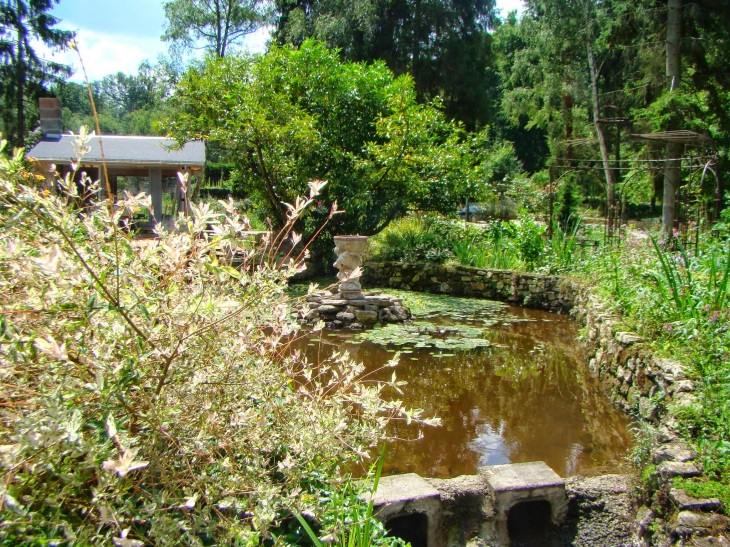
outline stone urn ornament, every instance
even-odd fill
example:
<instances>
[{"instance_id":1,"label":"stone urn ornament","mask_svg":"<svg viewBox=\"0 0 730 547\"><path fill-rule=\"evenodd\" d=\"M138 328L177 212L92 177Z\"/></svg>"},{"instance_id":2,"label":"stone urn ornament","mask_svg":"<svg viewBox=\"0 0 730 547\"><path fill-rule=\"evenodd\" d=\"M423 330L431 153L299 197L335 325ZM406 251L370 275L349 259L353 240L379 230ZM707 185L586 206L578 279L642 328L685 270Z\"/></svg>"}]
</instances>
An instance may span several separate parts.
<instances>
[{"instance_id":1,"label":"stone urn ornament","mask_svg":"<svg viewBox=\"0 0 730 547\"><path fill-rule=\"evenodd\" d=\"M304 301L295 305L291 312L300 324L315 326L324 322L324 328L331 329L345 328L355 330L372 327L379 323L401 323L412 319L411 311L404 305L402 299L373 291L363 294L360 282L362 261L362 256L368 245L368 237L356 235L334 236L336 259L334 265L338 270L339 284L331 288L308 293Z\"/></svg>"},{"instance_id":2,"label":"stone urn ornament","mask_svg":"<svg viewBox=\"0 0 730 547\"><path fill-rule=\"evenodd\" d=\"M360 275L360 268L362 265L362 255L367 248L368 242L368 236L352 235L334 236L335 247L334 251L338 257L334 265L340 272L336 275L340 281L339 288L339 292L342 297L349 300L357 300L363 298L362 288L359 281Z\"/></svg>"}]
</instances>

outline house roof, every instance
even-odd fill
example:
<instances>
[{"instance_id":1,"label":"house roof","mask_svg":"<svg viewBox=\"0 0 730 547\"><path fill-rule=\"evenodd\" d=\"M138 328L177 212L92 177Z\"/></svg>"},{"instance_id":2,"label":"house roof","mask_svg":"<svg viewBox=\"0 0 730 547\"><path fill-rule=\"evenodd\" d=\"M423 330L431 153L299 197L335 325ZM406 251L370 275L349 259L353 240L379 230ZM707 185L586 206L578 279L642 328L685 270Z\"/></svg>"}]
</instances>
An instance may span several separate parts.
<instances>
[{"instance_id":1,"label":"house roof","mask_svg":"<svg viewBox=\"0 0 730 547\"><path fill-rule=\"evenodd\" d=\"M108 165L122 164L203 166L205 162L205 144L200 141L188 142L180 149L173 149L167 148L177 145L173 139L161 137L129 136L120 136L102 135L101 139L105 159ZM43 162L63 163L71 161L75 156L73 145L75 135L64 135L59 139L45 139L36 144L31 150L27 152L27 156ZM102 162L99 143L100 136L93 136L88 144L91 150L82 159L83 163L97 164Z\"/></svg>"}]
</instances>

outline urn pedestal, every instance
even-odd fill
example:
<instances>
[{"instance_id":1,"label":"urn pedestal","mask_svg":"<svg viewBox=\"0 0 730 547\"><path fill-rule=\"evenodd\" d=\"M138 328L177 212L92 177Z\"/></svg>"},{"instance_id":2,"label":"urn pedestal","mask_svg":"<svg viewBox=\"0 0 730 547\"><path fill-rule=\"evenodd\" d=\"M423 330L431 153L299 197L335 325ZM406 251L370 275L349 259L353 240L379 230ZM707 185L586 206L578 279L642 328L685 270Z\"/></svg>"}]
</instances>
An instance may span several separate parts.
<instances>
[{"instance_id":1,"label":"urn pedestal","mask_svg":"<svg viewBox=\"0 0 730 547\"><path fill-rule=\"evenodd\" d=\"M410 311L403 303L402 299L372 291L363 295L360 279L359 269L362 265L362 255L367 247L368 238L364 236L334 236L337 259L334 265L338 270L339 284L330 290L320 290L307 295L304 302L296 304L292 312L300 324L313 326L322 321L326 329L347 329L358 330L380 324L410 321L412 316Z\"/></svg>"},{"instance_id":2,"label":"urn pedestal","mask_svg":"<svg viewBox=\"0 0 730 547\"><path fill-rule=\"evenodd\" d=\"M350 235L334 236L335 248L335 252L337 255L337 259L334 265L340 272L336 275L340 281L339 288L339 294L344 298L348 300L359 300L363 298L362 288L359 281L360 275L353 276L352 273L362 266L362 255L367 248L368 239L366 236Z\"/></svg>"}]
</instances>

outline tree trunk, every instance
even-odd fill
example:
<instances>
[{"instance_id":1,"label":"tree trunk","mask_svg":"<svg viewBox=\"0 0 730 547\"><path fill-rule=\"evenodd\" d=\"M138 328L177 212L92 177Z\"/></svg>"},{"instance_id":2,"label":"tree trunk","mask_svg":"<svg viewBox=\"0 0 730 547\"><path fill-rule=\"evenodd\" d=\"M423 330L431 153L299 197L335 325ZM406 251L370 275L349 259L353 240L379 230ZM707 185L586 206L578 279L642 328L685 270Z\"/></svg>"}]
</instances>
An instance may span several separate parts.
<instances>
[{"instance_id":1,"label":"tree trunk","mask_svg":"<svg viewBox=\"0 0 730 547\"><path fill-rule=\"evenodd\" d=\"M614 184L607 143L602 124L600 120L600 108L598 94L598 74L590 35L588 14L586 11L586 47L591 79L591 90L594 122L601 152L603 168L605 173L607 200L608 233L612 234L615 212L614 189Z\"/></svg>"},{"instance_id":2,"label":"tree trunk","mask_svg":"<svg viewBox=\"0 0 730 547\"><path fill-rule=\"evenodd\" d=\"M20 6L16 4L17 19L16 23L17 41L17 51L16 58L17 62L16 73L16 87L17 125L16 146L21 148L24 144L25 123L24 110L24 86L25 82L24 57L23 44L24 46L24 33L20 18Z\"/></svg>"},{"instance_id":3,"label":"tree trunk","mask_svg":"<svg viewBox=\"0 0 730 547\"><path fill-rule=\"evenodd\" d=\"M420 88L419 84L420 74L421 52L420 54L421 37L420 33L421 17L421 0L415 0L413 39L413 61L412 74L417 93Z\"/></svg>"},{"instance_id":4,"label":"tree trunk","mask_svg":"<svg viewBox=\"0 0 730 547\"><path fill-rule=\"evenodd\" d=\"M223 41L223 20L224 16L221 10L221 4L220 0L216 0L215 3L216 36L216 56L220 58L225 56L225 45Z\"/></svg>"},{"instance_id":5,"label":"tree trunk","mask_svg":"<svg viewBox=\"0 0 730 547\"><path fill-rule=\"evenodd\" d=\"M572 110L574 105L573 96L569 93L565 93L563 99L563 106L565 114L566 126L565 136L567 144L566 153L566 159L569 167L572 167L573 151L572 139L573 137L573 115Z\"/></svg>"},{"instance_id":6,"label":"tree trunk","mask_svg":"<svg viewBox=\"0 0 730 547\"><path fill-rule=\"evenodd\" d=\"M676 204L675 196L681 181L681 163L679 159L684 151L681 143L668 143L666 147L666 155L662 215L662 233L665 241L669 240L673 232ZM666 70L667 86L670 93L674 92L680 84L681 72L681 0L668 0L666 50Z\"/></svg>"}]
</instances>

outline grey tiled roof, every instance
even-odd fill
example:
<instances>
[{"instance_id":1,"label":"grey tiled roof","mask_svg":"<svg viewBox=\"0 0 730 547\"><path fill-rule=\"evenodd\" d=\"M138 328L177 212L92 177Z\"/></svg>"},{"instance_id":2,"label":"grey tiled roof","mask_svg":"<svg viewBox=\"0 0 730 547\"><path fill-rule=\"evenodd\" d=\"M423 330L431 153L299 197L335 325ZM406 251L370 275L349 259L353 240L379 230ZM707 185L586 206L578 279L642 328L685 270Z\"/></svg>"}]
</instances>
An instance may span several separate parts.
<instances>
[{"instance_id":1,"label":"grey tiled roof","mask_svg":"<svg viewBox=\"0 0 730 547\"><path fill-rule=\"evenodd\" d=\"M162 137L122 136L112 136L102 135L101 138L106 162L111 165L117 164L162 165L205 165L205 147L203 142L197 141L186 143L182 149L178 150L165 148L175 144L174 140ZM68 135L63 135L60 140L42 140L27 152L27 156L44 162L65 163L71 161L75 155L73 148L74 136ZM84 156L82 163L101 163L101 157L99 143L99 137L95 135L89 142L90 152Z\"/></svg>"}]
</instances>

